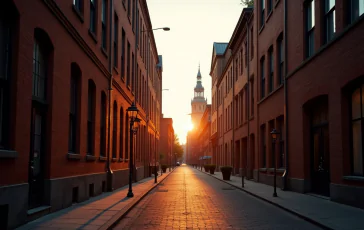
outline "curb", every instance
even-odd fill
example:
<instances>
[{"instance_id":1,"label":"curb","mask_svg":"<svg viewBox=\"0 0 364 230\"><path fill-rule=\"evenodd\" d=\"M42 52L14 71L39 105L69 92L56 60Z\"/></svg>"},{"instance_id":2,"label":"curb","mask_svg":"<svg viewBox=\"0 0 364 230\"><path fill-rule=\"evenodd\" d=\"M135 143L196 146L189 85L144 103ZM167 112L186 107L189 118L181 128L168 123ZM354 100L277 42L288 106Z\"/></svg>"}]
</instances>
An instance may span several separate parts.
<instances>
[{"instance_id":1,"label":"curb","mask_svg":"<svg viewBox=\"0 0 364 230\"><path fill-rule=\"evenodd\" d=\"M220 181L230 185L255 197L269 203L286 211L292 214L321 228L327 230L335 230L311 218L301 214L295 211L285 207L272 201L260 196L241 187L231 184L228 182L214 176L209 173L205 172L204 172L201 170L194 168L195 169Z\"/></svg>"},{"instance_id":2,"label":"curb","mask_svg":"<svg viewBox=\"0 0 364 230\"><path fill-rule=\"evenodd\" d=\"M108 230L113 228L126 214L130 212L132 208L133 208L147 195L156 187L167 178L170 174L174 172L175 169L173 169L170 173L151 187L145 192L143 193L138 197L133 197L136 199L135 200L121 210L109 220L98 229L100 230Z\"/></svg>"}]
</instances>

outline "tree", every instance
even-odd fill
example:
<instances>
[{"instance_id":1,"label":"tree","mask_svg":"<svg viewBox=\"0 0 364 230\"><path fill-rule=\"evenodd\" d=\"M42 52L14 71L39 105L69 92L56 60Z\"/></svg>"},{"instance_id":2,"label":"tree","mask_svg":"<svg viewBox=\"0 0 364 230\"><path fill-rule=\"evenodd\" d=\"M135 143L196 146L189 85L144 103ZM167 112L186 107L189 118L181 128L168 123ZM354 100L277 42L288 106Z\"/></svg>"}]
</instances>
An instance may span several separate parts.
<instances>
[{"instance_id":1,"label":"tree","mask_svg":"<svg viewBox=\"0 0 364 230\"><path fill-rule=\"evenodd\" d=\"M179 141L179 139L176 133L174 136L174 143L173 150L173 154L175 153L178 155L176 156L178 160L180 158L184 155L183 154L184 151Z\"/></svg>"},{"instance_id":2,"label":"tree","mask_svg":"<svg viewBox=\"0 0 364 230\"><path fill-rule=\"evenodd\" d=\"M240 4L250 7L253 7L254 5L254 0L241 0L241 3Z\"/></svg>"}]
</instances>

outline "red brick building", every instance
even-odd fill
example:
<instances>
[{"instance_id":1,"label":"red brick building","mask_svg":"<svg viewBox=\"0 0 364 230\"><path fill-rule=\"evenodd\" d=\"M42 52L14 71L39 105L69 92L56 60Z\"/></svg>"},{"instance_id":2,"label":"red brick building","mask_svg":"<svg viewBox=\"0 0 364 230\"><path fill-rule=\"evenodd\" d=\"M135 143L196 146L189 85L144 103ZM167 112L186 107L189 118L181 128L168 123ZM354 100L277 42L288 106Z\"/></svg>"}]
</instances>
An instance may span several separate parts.
<instances>
[{"instance_id":1,"label":"red brick building","mask_svg":"<svg viewBox=\"0 0 364 230\"><path fill-rule=\"evenodd\" d=\"M200 160L200 164L205 164L210 163L210 159L205 159L201 160L202 157L212 157L211 143L210 139L211 133L211 105L209 104L205 106L207 107L206 108L201 119L199 126L197 130L198 134L198 142L197 142L199 146L198 149L199 149L198 158Z\"/></svg>"},{"instance_id":2,"label":"red brick building","mask_svg":"<svg viewBox=\"0 0 364 230\"><path fill-rule=\"evenodd\" d=\"M364 176L364 165L362 125L362 90L364 70L363 63L364 3L356 0L340 0L332 1L324 0L291 2L287 0L260 0L254 2L254 8L244 9L226 49L217 50L226 44L214 43L211 68L212 86L212 125L213 161L218 165L231 165L237 170L244 171L246 176L262 183L273 184L273 168L278 167L278 185L302 193L310 192L326 196L332 200L363 208ZM274 144L270 133L274 128L281 133ZM281 176L285 171L286 175L282 180Z\"/></svg>"},{"instance_id":3,"label":"red brick building","mask_svg":"<svg viewBox=\"0 0 364 230\"><path fill-rule=\"evenodd\" d=\"M134 148L135 173L138 180L148 175L149 162L153 159L159 137L159 124L161 105L162 62L156 48L146 1L78 0L3 0L0 9L0 183L0 228L13 228L34 218L69 206L73 203L83 201L92 196L121 187L128 183L128 165L130 148ZM139 131L131 137L129 133L129 119L126 110L134 100L136 102L141 120ZM134 146L129 146L129 138L134 138ZM113 171L113 177L107 177L106 171Z\"/></svg>"},{"instance_id":4,"label":"red brick building","mask_svg":"<svg viewBox=\"0 0 364 230\"><path fill-rule=\"evenodd\" d=\"M162 116L160 124L160 131L159 152L159 158L160 164L168 165L170 166L174 165L175 157L173 150L174 144L174 136L173 119L171 118L165 118Z\"/></svg>"}]
</instances>

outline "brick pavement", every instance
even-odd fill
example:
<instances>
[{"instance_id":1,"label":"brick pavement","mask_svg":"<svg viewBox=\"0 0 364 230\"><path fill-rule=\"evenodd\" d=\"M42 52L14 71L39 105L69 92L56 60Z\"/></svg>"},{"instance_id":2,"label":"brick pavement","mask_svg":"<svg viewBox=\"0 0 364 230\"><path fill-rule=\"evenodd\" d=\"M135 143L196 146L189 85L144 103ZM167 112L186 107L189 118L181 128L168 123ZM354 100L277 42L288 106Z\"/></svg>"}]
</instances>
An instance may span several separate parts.
<instances>
[{"instance_id":1,"label":"brick pavement","mask_svg":"<svg viewBox=\"0 0 364 230\"><path fill-rule=\"evenodd\" d=\"M125 186L110 193L104 193L98 196L92 198L84 202L79 203L67 208L50 214L26 224L18 228L19 230L38 229L107 229L130 210L134 206L151 190L157 185L154 182L154 177L150 177L133 184L133 188L134 198L128 198L126 197L128 190L128 185ZM162 182L170 173L168 172L158 177L158 183Z\"/></svg>"},{"instance_id":2,"label":"brick pavement","mask_svg":"<svg viewBox=\"0 0 364 230\"><path fill-rule=\"evenodd\" d=\"M331 201L327 199L309 194L303 194L290 191L284 191L279 188L277 190L278 197L273 197L273 187L265 184L259 183L249 180L245 180L244 187L242 189L242 177L231 176L231 181L224 181L224 182L234 186L254 196L273 204L290 212L328 229L353 230L364 230L364 210L350 206ZM222 176L221 172L217 172L213 175L203 172L222 181Z\"/></svg>"},{"instance_id":3,"label":"brick pavement","mask_svg":"<svg viewBox=\"0 0 364 230\"><path fill-rule=\"evenodd\" d=\"M201 172L186 166L182 166L177 168L168 178L147 196L126 215L115 227L116 230L121 229L277 229L281 230L286 229L318 229L317 227L289 213L245 193L211 177Z\"/></svg>"}]
</instances>

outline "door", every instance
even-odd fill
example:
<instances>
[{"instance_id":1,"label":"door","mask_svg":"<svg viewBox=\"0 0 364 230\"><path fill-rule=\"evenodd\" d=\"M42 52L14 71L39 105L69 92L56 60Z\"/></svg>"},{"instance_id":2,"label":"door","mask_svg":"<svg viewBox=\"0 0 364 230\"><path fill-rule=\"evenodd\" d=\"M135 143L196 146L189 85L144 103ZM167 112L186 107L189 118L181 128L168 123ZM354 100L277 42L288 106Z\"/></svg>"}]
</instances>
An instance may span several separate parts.
<instances>
[{"instance_id":1,"label":"door","mask_svg":"<svg viewBox=\"0 0 364 230\"><path fill-rule=\"evenodd\" d=\"M44 164L45 160L44 147L44 129L45 131L44 122L45 119L43 114L38 110L34 108L33 110L32 117L31 143L30 159L29 164L29 209L38 207L42 205L42 199L44 191Z\"/></svg>"},{"instance_id":2,"label":"door","mask_svg":"<svg viewBox=\"0 0 364 230\"><path fill-rule=\"evenodd\" d=\"M315 193L326 196L330 196L330 171L329 167L330 163L329 154L329 139L328 124L312 128L312 152L311 156L312 162L311 160L312 178L312 191Z\"/></svg>"}]
</instances>

